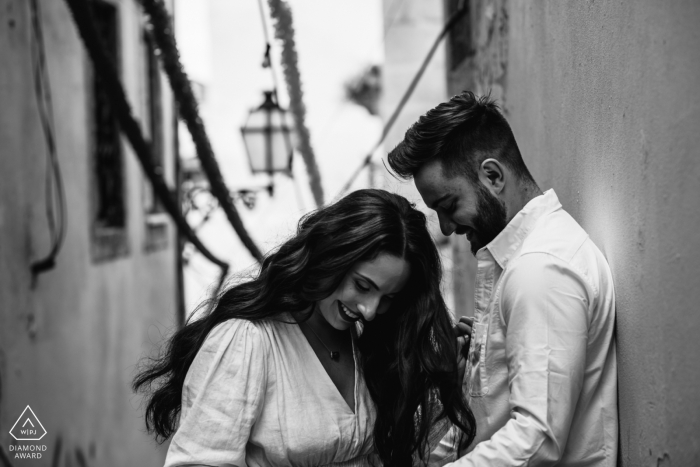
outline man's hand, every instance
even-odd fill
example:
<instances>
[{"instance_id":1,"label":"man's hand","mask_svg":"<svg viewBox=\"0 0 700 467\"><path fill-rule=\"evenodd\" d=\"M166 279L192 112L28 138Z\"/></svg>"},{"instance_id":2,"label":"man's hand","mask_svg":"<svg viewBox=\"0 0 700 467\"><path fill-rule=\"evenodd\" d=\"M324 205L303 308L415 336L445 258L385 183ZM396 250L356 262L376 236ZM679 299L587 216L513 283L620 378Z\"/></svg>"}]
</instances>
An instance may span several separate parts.
<instances>
[{"instance_id":1,"label":"man's hand","mask_svg":"<svg viewBox=\"0 0 700 467\"><path fill-rule=\"evenodd\" d=\"M473 322L473 318L467 317L461 317L459 321L454 328L458 343L458 367L460 384L463 382L469 350Z\"/></svg>"}]
</instances>

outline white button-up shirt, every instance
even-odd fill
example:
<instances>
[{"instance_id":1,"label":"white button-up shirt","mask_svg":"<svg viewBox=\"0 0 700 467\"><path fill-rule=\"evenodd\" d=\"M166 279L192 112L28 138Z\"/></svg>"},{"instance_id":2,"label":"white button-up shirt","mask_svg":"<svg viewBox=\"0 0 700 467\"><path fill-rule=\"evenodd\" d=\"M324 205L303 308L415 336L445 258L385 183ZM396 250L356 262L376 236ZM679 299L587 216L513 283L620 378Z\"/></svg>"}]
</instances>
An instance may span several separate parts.
<instances>
[{"instance_id":1,"label":"white button-up shirt","mask_svg":"<svg viewBox=\"0 0 700 467\"><path fill-rule=\"evenodd\" d=\"M612 466L616 464L618 438L616 357L614 336L615 304L612 278L606 259L574 219L563 210L554 191L550 190L530 201L492 242L477 252L475 311L469 361L464 384L477 425L477 436L465 455L449 465L455 467L478 466ZM450 432L442 441L431 460L441 463L455 458L454 432Z\"/></svg>"}]
</instances>

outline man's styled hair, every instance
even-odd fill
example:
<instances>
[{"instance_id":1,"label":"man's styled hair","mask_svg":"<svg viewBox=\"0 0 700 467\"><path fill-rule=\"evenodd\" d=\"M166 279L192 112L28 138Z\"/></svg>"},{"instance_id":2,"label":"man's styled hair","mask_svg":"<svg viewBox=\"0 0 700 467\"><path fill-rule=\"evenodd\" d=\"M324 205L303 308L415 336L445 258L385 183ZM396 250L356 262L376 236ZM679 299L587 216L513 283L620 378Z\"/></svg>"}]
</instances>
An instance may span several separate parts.
<instances>
[{"instance_id":1,"label":"man's styled hair","mask_svg":"<svg viewBox=\"0 0 700 467\"><path fill-rule=\"evenodd\" d=\"M496 104L489 95L477 97L470 91L464 91L458 95L430 110L408 129L403 140L388 156L390 167L403 179L411 179L423 165L434 158L441 159L444 173L454 175L461 173L474 183L478 180L478 168L482 161L488 158L494 158L510 168L519 179L528 182L535 182L523 161L510 126Z\"/></svg>"}]
</instances>

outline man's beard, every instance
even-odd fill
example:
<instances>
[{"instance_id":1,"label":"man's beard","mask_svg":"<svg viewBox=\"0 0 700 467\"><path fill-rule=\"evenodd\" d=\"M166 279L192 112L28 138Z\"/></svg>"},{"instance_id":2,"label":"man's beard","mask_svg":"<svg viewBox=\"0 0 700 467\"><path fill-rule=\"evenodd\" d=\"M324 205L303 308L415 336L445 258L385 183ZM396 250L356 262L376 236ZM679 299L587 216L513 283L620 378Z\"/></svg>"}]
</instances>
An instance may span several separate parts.
<instances>
[{"instance_id":1,"label":"man's beard","mask_svg":"<svg viewBox=\"0 0 700 467\"><path fill-rule=\"evenodd\" d=\"M477 215L473 223L474 227L470 240L471 252L476 256L477 251L491 242L507 225L507 214L504 202L490 193L481 183L477 183Z\"/></svg>"}]
</instances>

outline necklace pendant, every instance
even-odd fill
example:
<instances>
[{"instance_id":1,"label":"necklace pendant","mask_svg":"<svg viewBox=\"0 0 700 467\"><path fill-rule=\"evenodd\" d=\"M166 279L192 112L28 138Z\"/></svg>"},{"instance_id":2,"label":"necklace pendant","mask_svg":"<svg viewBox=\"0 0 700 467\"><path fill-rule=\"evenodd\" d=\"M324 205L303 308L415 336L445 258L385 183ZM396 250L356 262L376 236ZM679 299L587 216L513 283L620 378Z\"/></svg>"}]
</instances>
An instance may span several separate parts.
<instances>
[{"instance_id":1,"label":"necklace pendant","mask_svg":"<svg viewBox=\"0 0 700 467\"><path fill-rule=\"evenodd\" d=\"M331 360L335 361L339 360L340 352L338 351L330 351L330 356Z\"/></svg>"}]
</instances>

